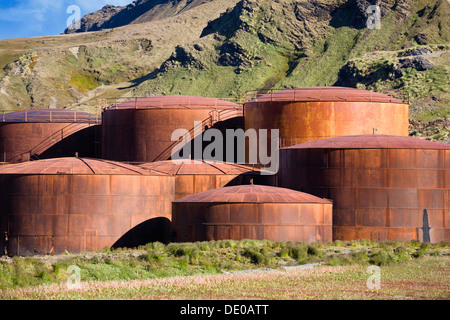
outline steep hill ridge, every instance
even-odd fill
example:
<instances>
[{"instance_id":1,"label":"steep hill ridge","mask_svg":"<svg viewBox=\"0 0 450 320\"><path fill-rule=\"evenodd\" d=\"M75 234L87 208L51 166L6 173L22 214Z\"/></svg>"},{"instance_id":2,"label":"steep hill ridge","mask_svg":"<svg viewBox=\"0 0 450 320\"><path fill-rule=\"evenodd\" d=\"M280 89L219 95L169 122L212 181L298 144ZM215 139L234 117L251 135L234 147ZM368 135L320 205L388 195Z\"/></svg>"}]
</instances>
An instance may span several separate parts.
<instances>
[{"instance_id":1,"label":"steep hill ridge","mask_svg":"<svg viewBox=\"0 0 450 320\"><path fill-rule=\"evenodd\" d=\"M136 24L160 20L166 18L171 17L184 12L205 3L214 0L137 0L126 6L119 6L107 5L95 12L86 15L80 20L80 29L68 28L63 32L67 34L81 32L96 31L120 27L131 24Z\"/></svg>"},{"instance_id":2,"label":"steep hill ridge","mask_svg":"<svg viewBox=\"0 0 450 320\"><path fill-rule=\"evenodd\" d=\"M238 98L246 91L329 85L344 85L386 93L411 101L411 118L418 120L429 121L450 116L449 88L450 34L448 19L450 7L446 0L393 0L379 1L381 16L381 29L366 28L367 15L366 8L377 2L373 0L231 0L183 1L179 0L149 1L139 0L126 7L107 7L83 18L85 30L103 29L95 32L83 32L58 36L0 41L0 109L49 107L91 110L98 105L98 99L168 94L198 95L221 98ZM129 12L136 10L134 14L127 14L128 24L118 28L120 12ZM98 22L91 17L99 15ZM152 7L143 11L150 2Z\"/></svg>"}]
</instances>

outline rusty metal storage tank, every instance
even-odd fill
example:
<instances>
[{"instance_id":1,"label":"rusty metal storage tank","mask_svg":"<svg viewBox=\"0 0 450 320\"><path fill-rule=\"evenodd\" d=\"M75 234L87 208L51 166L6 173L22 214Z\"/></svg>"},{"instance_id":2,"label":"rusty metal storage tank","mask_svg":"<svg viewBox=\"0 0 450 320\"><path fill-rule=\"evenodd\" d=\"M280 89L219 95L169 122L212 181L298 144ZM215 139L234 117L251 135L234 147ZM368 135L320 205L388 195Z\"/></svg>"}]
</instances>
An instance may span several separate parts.
<instances>
[{"instance_id":1,"label":"rusty metal storage tank","mask_svg":"<svg viewBox=\"0 0 450 320\"><path fill-rule=\"evenodd\" d=\"M72 253L102 249L106 247L128 247L163 239L153 239L153 237L168 237L170 233L171 205L173 198L174 178L160 173L153 173L138 167L109 161L84 158L57 158L6 165L0 168L0 252L12 255L57 254L66 250Z\"/></svg>"},{"instance_id":2,"label":"rusty metal storage tank","mask_svg":"<svg viewBox=\"0 0 450 320\"><path fill-rule=\"evenodd\" d=\"M231 163L219 162L191 160L175 161L169 160L139 164L138 166L145 169L170 175L175 176L175 200L197 193L227 186L248 184L252 181L256 184L270 185L275 186L276 175L262 175L262 170L248 166Z\"/></svg>"},{"instance_id":3,"label":"rusty metal storage tank","mask_svg":"<svg viewBox=\"0 0 450 320\"><path fill-rule=\"evenodd\" d=\"M95 157L99 155L100 151L100 117L89 113L69 110L57 109L34 109L0 114L0 161L13 163L31 160L59 157L74 156L76 152L80 156L91 157Z\"/></svg>"},{"instance_id":4,"label":"rusty metal storage tank","mask_svg":"<svg viewBox=\"0 0 450 320\"><path fill-rule=\"evenodd\" d=\"M408 137L384 135L361 135L331 138L292 146L280 150L280 166L278 182L280 186L306 192L333 200L333 240L348 240L369 239L382 241L389 240L409 241L413 240L437 242L450 240L450 209L448 200L450 195L450 145Z\"/></svg>"},{"instance_id":5,"label":"rusty metal storage tank","mask_svg":"<svg viewBox=\"0 0 450 320\"><path fill-rule=\"evenodd\" d=\"M306 87L279 91L259 96L255 96L244 104L245 129L279 129L280 147L288 146L305 142L340 136L378 133L391 135L408 136L408 129L409 105L400 100L387 95L364 90L342 87Z\"/></svg>"},{"instance_id":6,"label":"rusty metal storage tank","mask_svg":"<svg viewBox=\"0 0 450 320\"><path fill-rule=\"evenodd\" d=\"M283 188L255 185L250 184L220 188L192 195L173 202L172 224L174 229L176 241L185 242L232 239L236 240L249 239L279 241L303 241L308 242L325 241L332 241L332 202L305 193Z\"/></svg>"},{"instance_id":7,"label":"rusty metal storage tank","mask_svg":"<svg viewBox=\"0 0 450 320\"><path fill-rule=\"evenodd\" d=\"M195 121L201 122L201 126L196 128L201 131L211 127L217 123L237 117L242 117L242 106L234 103L212 98L178 95L173 96L160 96L140 98L124 102L105 108L102 114L102 158L112 160L134 162L150 162L166 160L170 159L172 149L180 142L170 140L175 129L185 129L189 131L191 137L193 137Z\"/></svg>"}]
</instances>

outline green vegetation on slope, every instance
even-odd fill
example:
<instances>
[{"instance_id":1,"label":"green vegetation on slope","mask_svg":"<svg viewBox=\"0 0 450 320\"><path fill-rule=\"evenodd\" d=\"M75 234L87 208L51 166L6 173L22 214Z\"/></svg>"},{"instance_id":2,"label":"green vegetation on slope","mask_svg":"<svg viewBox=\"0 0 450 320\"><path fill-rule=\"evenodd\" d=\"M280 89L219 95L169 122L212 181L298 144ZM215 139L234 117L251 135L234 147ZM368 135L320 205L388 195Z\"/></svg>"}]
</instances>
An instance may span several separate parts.
<instances>
[{"instance_id":1,"label":"green vegetation on slope","mask_svg":"<svg viewBox=\"0 0 450 320\"><path fill-rule=\"evenodd\" d=\"M96 99L109 97L184 94L222 98L238 98L245 91L311 86L336 85L349 86L391 94L411 101L411 119L428 121L449 116L449 49L450 31L448 21L450 6L446 0L400 0L379 2L382 12L381 30L365 28L364 6L369 2L362 0L315 0L311 1L277 0L213 0L171 18L85 34L0 41L0 109L14 109L19 105L26 108L47 107L51 101L56 101L59 108L77 108L94 107L99 103ZM404 62L406 51L419 48L431 51L420 56L420 63L432 64L430 68L421 69Z\"/></svg>"}]
</instances>

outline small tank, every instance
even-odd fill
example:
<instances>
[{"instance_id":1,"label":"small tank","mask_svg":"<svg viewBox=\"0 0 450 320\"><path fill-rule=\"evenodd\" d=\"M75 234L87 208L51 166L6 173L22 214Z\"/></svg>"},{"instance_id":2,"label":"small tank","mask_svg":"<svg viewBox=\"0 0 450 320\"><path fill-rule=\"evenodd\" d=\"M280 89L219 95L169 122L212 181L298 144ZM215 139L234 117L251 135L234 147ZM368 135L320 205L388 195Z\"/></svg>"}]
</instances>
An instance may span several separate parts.
<instances>
[{"instance_id":1,"label":"small tank","mask_svg":"<svg viewBox=\"0 0 450 320\"><path fill-rule=\"evenodd\" d=\"M131 162L149 162L162 161L171 159L171 150L180 143L172 140L172 133L179 128L189 131L190 139L194 139L197 130L201 132L213 126L235 118L242 118L242 106L231 102L210 98L179 95L173 96L163 96L139 98L116 104L105 109L102 114L102 158L111 160ZM230 125L235 126L240 125L231 121ZM199 125L195 126L197 121Z\"/></svg>"},{"instance_id":2,"label":"small tank","mask_svg":"<svg viewBox=\"0 0 450 320\"><path fill-rule=\"evenodd\" d=\"M57 158L0 166L0 254L16 255L57 254L65 252L76 253L99 250L108 247L133 247L153 241L168 242L170 235L171 203L173 199L174 187L174 178L168 175L148 171L135 166L103 160L84 158Z\"/></svg>"},{"instance_id":3,"label":"small tank","mask_svg":"<svg viewBox=\"0 0 450 320\"><path fill-rule=\"evenodd\" d=\"M32 160L44 159L62 157L70 157L76 154L83 157L98 157L100 154L100 128L101 120L99 116L89 113L69 110L57 109L34 109L7 113L0 114L0 161L5 162L14 163Z\"/></svg>"},{"instance_id":4,"label":"small tank","mask_svg":"<svg viewBox=\"0 0 450 320\"><path fill-rule=\"evenodd\" d=\"M175 241L184 242L220 240L230 239L235 240L248 239L278 241L328 242L332 240L332 202L328 200L290 189L250 184L220 188L199 193L174 201L173 206L172 220L175 237Z\"/></svg>"}]
</instances>

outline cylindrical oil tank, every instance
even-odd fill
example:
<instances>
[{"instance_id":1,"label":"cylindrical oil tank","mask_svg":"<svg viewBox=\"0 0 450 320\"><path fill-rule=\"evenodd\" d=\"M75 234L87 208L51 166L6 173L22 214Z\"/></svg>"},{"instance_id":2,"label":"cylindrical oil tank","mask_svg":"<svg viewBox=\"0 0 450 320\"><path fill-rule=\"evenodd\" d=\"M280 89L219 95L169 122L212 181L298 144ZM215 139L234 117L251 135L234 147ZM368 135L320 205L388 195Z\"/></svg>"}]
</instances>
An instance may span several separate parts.
<instances>
[{"instance_id":1,"label":"cylindrical oil tank","mask_svg":"<svg viewBox=\"0 0 450 320\"><path fill-rule=\"evenodd\" d=\"M73 253L98 250L107 247L131 247L153 241L160 241L170 236L171 203L173 199L174 178L165 174L152 173L139 167L102 160L83 158L57 158L6 165L0 168L0 253L11 255L58 254L67 251Z\"/></svg>"},{"instance_id":2,"label":"cylindrical oil tank","mask_svg":"<svg viewBox=\"0 0 450 320\"><path fill-rule=\"evenodd\" d=\"M176 241L184 242L218 240L231 239L236 240L249 239L277 241L285 241L326 242L332 240L332 202L305 193L283 188L250 184L250 185L231 186L207 191L196 194L174 201L172 221Z\"/></svg>"},{"instance_id":3,"label":"cylindrical oil tank","mask_svg":"<svg viewBox=\"0 0 450 320\"><path fill-rule=\"evenodd\" d=\"M390 240L410 241L414 240L435 242L450 241L450 145L408 137L384 135L363 135L332 138L291 146L280 150L280 166L278 182L280 186L306 192L333 200L333 240L348 240L369 239L381 241Z\"/></svg>"},{"instance_id":4,"label":"cylindrical oil tank","mask_svg":"<svg viewBox=\"0 0 450 320\"><path fill-rule=\"evenodd\" d=\"M175 161L170 160L139 164L140 167L154 172L158 172L174 176L175 178L175 200L177 200L193 194L202 192L227 186L249 184L252 182L257 184L276 186L275 175L264 174L263 170L233 163L191 160Z\"/></svg>"},{"instance_id":5,"label":"cylindrical oil tank","mask_svg":"<svg viewBox=\"0 0 450 320\"><path fill-rule=\"evenodd\" d=\"M162 96L139 98L114 105L104 109L102 116L102 158L112 160L134 162L150 162L166 160L170 159L172 149L180 142L172 140L172 133L179 128L189 131L189 136L193 139L195 134L213 126L218 122L225 121L235 117L242 117L242 106L234 103L217 99L191 96L177 95L175 96ZM198 121L200 126L195 126Z\"/></svg>"},{"instance_id":6,"label":"cylindrical oil tank","mask_svg":"<svg viewBox=\"0 0 450 320\"><path fill-rule=\"evenodd\" d=\"M244 104L245 129L279 129L279 147L284 147L305 142L340 136L370 134L376 133L391 135L408 136L408 129L409 105L400 100L387 95L358 89L342 87L309 87L303 88L289 89L254 97Z\"/></svg>"},{"instance_id":7,"label":"cylindrical oil tank","mask_svg":"<svg viewBox=\"0 0 450 320\"><path fill-rule=\"evenodd\" d=\"M90 157L98 157L100 153L100 136L101 132L100 127L101 118L99 116L84 112L59 109L34 109L0 114L0 161L13 163L31 160L73 156L77 153L79 156Z\"/></svg>"}]
</instances>

